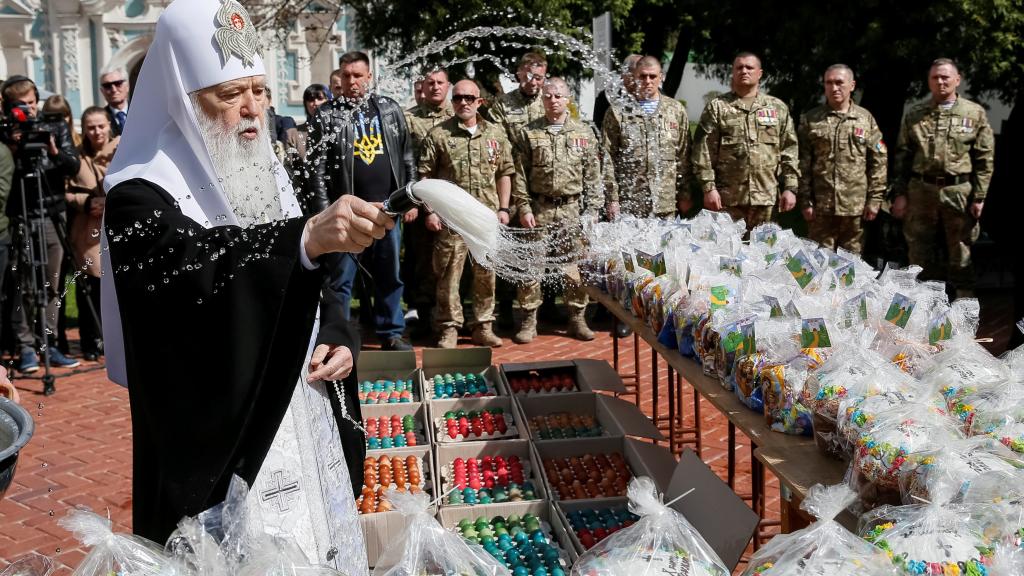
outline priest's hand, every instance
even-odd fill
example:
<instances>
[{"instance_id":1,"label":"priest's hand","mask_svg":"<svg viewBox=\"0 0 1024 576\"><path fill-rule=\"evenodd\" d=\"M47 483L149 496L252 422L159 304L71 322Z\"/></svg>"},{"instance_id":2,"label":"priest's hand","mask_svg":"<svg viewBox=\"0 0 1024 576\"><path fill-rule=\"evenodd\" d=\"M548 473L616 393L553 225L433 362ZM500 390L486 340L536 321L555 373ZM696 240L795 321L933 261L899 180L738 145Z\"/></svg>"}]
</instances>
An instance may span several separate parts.
<instances>
[{"instance_id":1,"label":"priest's hand","mask_svg":"<svg viewBox=\"0 0 1024 576\"><path fill-rule=\"evenodd\" d=\"M353 366L353 358L349 347L339 345L319 344L315 348L311 357L307 382L311 383L319 380L340 380L346 377L351 373Z\"/></svg>"},{"instance_id":2,"label":"priest's hand","mask_svg":"<svg viewBox=\"0 0 1024 576\"><path fill-rule=\"evenodd\" d=\"M326 253L337 252L359 253L372 244L374 240L383 238L386 232L394 228L396 222L376 205L367 202L353 195L348 194L340 197L326 209L310 218L306 223L304 236L305 240L304 248L309 259L312 260Z\"/></svg>"},{"instance_id":3,"label":"priest's hand","mask_svg":"<svg viewBox=\"0 0 1024 576\"><path fill-rule=\"evenodd\" d=\"M0 365L0 397L5 397L16 403L20 402L19 394L17 388L16 389L8 376L6 368Z\"/></svg>"}]
</instances>

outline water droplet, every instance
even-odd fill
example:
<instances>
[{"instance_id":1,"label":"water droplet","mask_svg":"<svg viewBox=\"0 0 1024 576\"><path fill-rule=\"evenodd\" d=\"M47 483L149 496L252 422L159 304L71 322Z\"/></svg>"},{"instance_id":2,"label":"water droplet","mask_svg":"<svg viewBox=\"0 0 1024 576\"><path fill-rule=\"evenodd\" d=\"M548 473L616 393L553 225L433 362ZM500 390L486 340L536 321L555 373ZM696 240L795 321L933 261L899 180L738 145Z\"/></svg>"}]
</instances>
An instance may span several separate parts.
<instances>
[{"instance_id":1,"label":"water droplet","mask_svg":"<svg viewBox=\"0 0 1024 576\"><path fill-rule=\"evenodd\" d=\"M53 510L49 510L48 513L48 515L52 517L53 516L55 515Z\"/></svg>"},{"instance_id":2,"label":"water droplet","mask_svg":"<svg viewBox=\"0 0 1024 576\"><path fill-rule=\"evenodd\" d=\"M147 290L151 292L155 290L155 286L151 284L147 286Z\"/></svg>"},{"instance_id":3,"label":"water droplet","mask_svg":"<svg viewBox=\"0 0 1024 576\"><path fill-rule=\"evenodd\" d=\"M60 547L58 547L55 549L55 553L60 554L62 550Z\"/></svg>"},{"instance_id":4,"label":"water droplet","mask_svg":"<svg viewBox=\"0 0 1024 576\"><path fill-rule=\"evenodd\" d=\"M38 409L41 410L44 408L44 404L42 403L38 403Z\"/></svg>"}]
</instances>

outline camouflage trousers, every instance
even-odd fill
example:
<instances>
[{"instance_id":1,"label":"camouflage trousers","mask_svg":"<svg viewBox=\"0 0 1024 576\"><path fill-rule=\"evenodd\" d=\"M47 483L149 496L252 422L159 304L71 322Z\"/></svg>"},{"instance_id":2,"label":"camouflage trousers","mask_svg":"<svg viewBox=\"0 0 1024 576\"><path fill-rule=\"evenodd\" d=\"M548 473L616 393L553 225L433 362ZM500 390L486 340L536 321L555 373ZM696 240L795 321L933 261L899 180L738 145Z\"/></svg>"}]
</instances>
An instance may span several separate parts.
<instances>
[{"instance_id":1,"label":"camouflage trousers","mask_svg":"<svg viewBox=\"0 0 1024 576\"><path fill-rule=\"evenodd\" d=\"M843 216L823 214L815 212L813 220L808 223L808 237L826 247L833 249L840 248L859 255L862 249L863 226L862 228L862 216Z\"/></svg>"},{"instance_id":2,"label":"camouflage trousers","mask_svg":"<svg viewBox=\"0 0 1024 576\"><path fill-rule=\"evenodd\" d=\"M556 240L548 256L561 256L581 249L582 228L578 225L580 218L579 202L575 201L557 205L541 197L533 200L532 207L537 226L544 226L556 222L565 223L566 235ZM581 283L577 266L573 264L566 267L566 275L563 280L565 287L565 299L569 308L581 309L587 307L588 297ZM529 311L538 309L542 302L541 283L536 281L517 287L516 307Z\"/></svg>"},{"instance_id":3,"label":"camouflage trousers","mask_svg":"<svg viewBox=\"0 0 1024 576\"><path fill-rule=\"evenodd\" d=\"M461 276L469 254L465 241L458 235L446 229L436 234L433 258L433 268L437 281L436 302L433 321L438 331L448 327L461 328L464 322L461 296L459 290ZM473 283L472 288L472 305L476 324L493 322L496 278L495 273L477 263L472 262Z\"/></svg>"},{"instance_id":4,"label":"camouflage trousers","mask_svg":"<svg viewBox=\"0 0 1024 576\"><path fill-rule=\"evenodd\" d=\"M921 280L942 280L959 290L969 291L974 289L975 276L971 255L971 245L977 240L980 230L979 223L966 212L971 183L941 188L916 180L910 180L907 197L908 203L903 229L908 248L909 262L922 267Z\"/></svg>"},{"instance_id":5,"label":"camouflage trousers","mask_svg":"<svg viewBox=\"0 0 1024 576\"><path fill-rule=\"evenodd\" d=\"M762 206L754 205L736 205L734 206L724 206L724 210L731 216L734 221L741 219L745 221L746 226L748 233L755 227L764 223L770 222L773 214L773 205Z\"/></svg>"}]
</instances>

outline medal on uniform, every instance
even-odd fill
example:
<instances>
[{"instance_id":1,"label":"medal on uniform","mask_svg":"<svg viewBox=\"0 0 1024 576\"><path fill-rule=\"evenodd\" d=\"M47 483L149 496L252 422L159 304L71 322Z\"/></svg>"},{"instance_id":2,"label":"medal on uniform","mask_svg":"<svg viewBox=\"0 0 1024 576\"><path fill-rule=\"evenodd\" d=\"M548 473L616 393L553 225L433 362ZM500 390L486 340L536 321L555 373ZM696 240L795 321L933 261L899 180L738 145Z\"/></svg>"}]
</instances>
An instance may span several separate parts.
<instances>
[{"instance_id":1,"label":"medal on uniform","mask_svg":"<svg viewBox=\"0 0 1024 576\"><path fill-rule=\"evenodd\" d=\"M760 109L756 111L756 118L758 123L765 126L775 126L778 122L777 110L770 108L767 109Z\"/></svg>"},{"instance_id":2,"label":"medal on uniform","mask_svg":"<svg viewBox=\"0 0 1024 576\"><path fill-rule=\"evenodd\" d=\"M489 161L491 164L495 164L498 153L500 146L496 139L487 139L487 145Z\"/></svg>"},{"instance_id":3,"label":"medal on uniform","mask_svg":"<svg viewBox=\"0 0 1024 576\"><path fill-rule=\"evenodd\" d=\"M960 129L961 133L969 133L973 132L974 125L972 118L962 118Z\"/></svg>"},{"instance_id":4,"label":"medal on uniform","mask_svg":"<svg viewBox=\"0 0 1024 576\"><path fill-rule=\"evenodd\" d=\"M861 141L865 141L865 130L860 127L853 127L853 136Z\"/></svg>"}]
</instances>

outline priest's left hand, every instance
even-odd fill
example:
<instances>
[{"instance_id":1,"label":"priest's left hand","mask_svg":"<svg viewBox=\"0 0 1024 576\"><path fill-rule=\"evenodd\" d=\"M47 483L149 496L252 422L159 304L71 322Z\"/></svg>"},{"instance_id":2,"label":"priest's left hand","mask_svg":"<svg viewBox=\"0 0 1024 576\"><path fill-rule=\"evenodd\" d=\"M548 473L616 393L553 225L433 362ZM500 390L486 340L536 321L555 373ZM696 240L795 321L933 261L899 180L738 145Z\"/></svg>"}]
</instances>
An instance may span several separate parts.
<instances>
[{"instance_id":1,"label":"priest's left hand","mask_svg":"<svg viewBox=\"0 0 1024 576\"><path fill-rule=\"evenodd\" d=\"M315 348L311 357L307 382L311 383L319 380L340 380L346 377L351 373L353 366L353 358L350 350L347 346L320 344Z\"/></svg>"}]
</instances>

